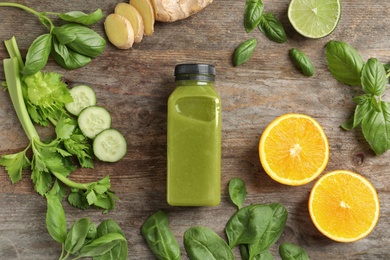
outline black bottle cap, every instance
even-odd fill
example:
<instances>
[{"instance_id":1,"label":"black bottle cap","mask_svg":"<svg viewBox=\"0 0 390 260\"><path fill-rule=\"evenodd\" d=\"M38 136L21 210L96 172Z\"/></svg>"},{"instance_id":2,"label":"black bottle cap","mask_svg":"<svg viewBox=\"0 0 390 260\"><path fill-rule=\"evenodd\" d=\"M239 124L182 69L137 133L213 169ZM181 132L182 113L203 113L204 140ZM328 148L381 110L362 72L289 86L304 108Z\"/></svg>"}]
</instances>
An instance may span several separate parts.
<instances>
[{"instance_id":1,"label":"black bottle cap","mask_svg":"<svg viewBox=\"0 0 390 260\"><path fill-rule=\"evenodd\" d=\"M215 66L207 64L180 64L175 67L175 76L176 80L199 80L214 81L215 79L216 71Z\"/></svg>"}]
</instances>

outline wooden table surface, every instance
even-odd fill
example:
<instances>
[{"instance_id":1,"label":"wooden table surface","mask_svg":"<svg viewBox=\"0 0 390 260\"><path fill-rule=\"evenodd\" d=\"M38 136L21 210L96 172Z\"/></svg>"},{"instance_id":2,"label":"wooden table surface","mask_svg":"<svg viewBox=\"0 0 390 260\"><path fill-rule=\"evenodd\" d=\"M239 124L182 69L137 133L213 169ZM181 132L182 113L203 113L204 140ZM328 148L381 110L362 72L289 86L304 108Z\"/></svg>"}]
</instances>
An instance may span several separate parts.
<instances>
[{"instance_id":1,"label":"wooden table surface","mask_svg":"<svg viewBox=\"0 0 390 260\"><path fill-rule=\"evenodd\" d=\"M243 26L244 0L214 0L214 3L195 16L173 23L155 23L155 33L129 50L119 50L108 44L105 52L86 67L71 71L63 70L50 59L44 70L60 72L70 87L82 83L93 87L97 94L98 104L107 108L113 116L113 126L124 134L128 143L128 152L124 159L114 164L96 162L94 170L76 170L71 178L80 182L89 182L110 174L113 189L120 199L115 210L105 214L96 209L78 210L63 202L69 224L81 217L89 217L97 223L109 218L117 221L128 239L129 259L154 259L139 230L148 216L161 209L168 213L170 226L181 247L182 259L187 259L182 240L184 231L195 224L209 227L224 238L224 226L236 209L229 200L227 186L230 178L239 177L246 182L248 193L246 204L280 202L287 207L289 214L287 225L278 243L285 242L295 243L306 249L312 259L390 259L389 245L390 239L390 151L378 157L370 149L360 130L345 131L338 127L352 115L355 105L351 99L360 93L360 89L339 83L332 77L327 67L324 45L331 39L349 43L360 52L364 60L374 56L384 63L390 62L390 1L368 0L364 1L344 0L341 20L337 28L330 36L315 40L302 37L293 28L287 18L288 0L263 0L266 12L272 12L283 22L288 38L287 44L273 43L257 30L247 34ZM330 160L325 172L340 169L355 171L367 177L377 189L381 205L381 217L374 231L366 238L357 242L344 244L332 241L320 234L311 222L307 207L308 196L314 182L298 187L285 186L270 179L260 165L258 154L258 141L265 127L277 116L290 112L303 113L315 117L327 133L330 146ZM173 69L177 63L196 62L215 64L217 71L216 88L222 99L223 106L222 157L222 203L215 207L171 207L166 202L166 121L167 99L174 87ZM58 259L62 247L48 235L45 223L46 200L34 191L29 171L24 171L22 181L13 186L2 167L0 173L0 259ZM33 15L14 8L0 8L0 41L16 37L23 56L33 40L46 30ZM0 154L16 152L26 147L28 141L16 117L7 92L1 91L0 99ZM89 12L101 7L105 16L112 12L118 1L112 0L102 1L87 0L83 1L15 1L41 11L64 12L78 10ZM315 76L307 78L295 69L288 56L288 50L294 47L304 51L312 60L316 68ZM232 66L232 52L242 41L253 37L259 41L251 60L239 67ZM92 27L104 37L103 20ZM0 43L0 59L8 58L5 47ZM53 130L38 128L41 136L50 136ZM280 259L275 244L271 250L276 259ZM0 81L4 81L4 70L0 66ZM239 253L235 251L238 260Z\"/></svg>"}]
</instances>

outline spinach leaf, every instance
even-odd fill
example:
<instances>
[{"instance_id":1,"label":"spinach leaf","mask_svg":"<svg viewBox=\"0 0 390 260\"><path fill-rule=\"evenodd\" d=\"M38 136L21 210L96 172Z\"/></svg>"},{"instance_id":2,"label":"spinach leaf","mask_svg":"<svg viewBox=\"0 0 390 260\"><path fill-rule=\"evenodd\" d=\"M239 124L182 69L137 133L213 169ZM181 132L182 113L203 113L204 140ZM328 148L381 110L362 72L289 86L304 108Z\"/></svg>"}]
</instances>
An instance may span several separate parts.
<instances>
[{"instance_id":1,"label":"spinach leaf","mask_svg":"<svg viewBox=\"0 0 390 260\"><path fill-rule=\"evenodd\" d=\"M187 253L191 260L196 260L215 259L234 260L234 256L232 251L224 240L220 237L213 231L205 227L199 227L192 227L184 232L184 246Z\"/></svg>"},{"instance_id":2,"label":"spinach leaf","mask_svg":"<svg viewBox=\"0 0 390 260\"><path fill-rule=\"evenodd\" d=\"M94 260L124 259L127 259L128 253L128 248L127 241L125 240L121 240L118 244L114 246L107 252L106 253L99 256L94 257ZM109 219L100 223L100 224L97 228L96 233L96 237L101 237L107 234L112 233L117 233L123 235L121 236L125 236L123 232L120 227L115 221ZM92 229L92 234L90 235L93 235L93 231Z\"/></svg>"},{"instance_id":3,"label":"spinach leaf","mask_svg":"<svg viewBox=\"0 0 390 260\"><path fill-rule=\"evenodd\" d=\"M269 224L272 219L273 211L271 207L267 205L259 204L251 205L243 208L238 211L231 217L226 226L225 231L229 242L229 246L232 248L240 244L248 244L252 242L263 235Z\"/></svg>"},{"instance_id":4,"label":"spinach leaf","mask_svg":"<svg viewBox=\"0 0 390 260\"><path fill-rule=\"evenodd\" d=\"M52 34L43 34L35 39L30 46L27 53L26 58L25 66L22 72L22 74L26 76L34 74L43 69L47 62L51 50Z\"/></svg>"},{"instance_id":5,"label":"spinach leaf","mask_svg":"<svg viewBox=\"0 0 390 260\"><path fill-rule=\"evenodd\" d=\"M283 26L281 23L274 14L270 13L269 13L262 15L258 26L259 30L262 32L271 40L278 43L283 43L287 41L287 37Z\"/></svg>"},{"instance_id":6,"label":"spinach leaf","mask_svg":"<svg viewBox=\"0 0 390 260\"><path fill-rule=\"evenodd\" d=\"M241 258L243 260L273 260L274 258L272 254L268 249L263 251L260 253L254 256L250 257L248 245L246 244L239 245L239 246Z\"/></svg>"},{"instance_id":7,"label":"spinach leaf","mask_svg":"<svg viewBox=\"0 0 390 260\"><path fill-rule=\"evenodd\" d=\"M349 85L356 86L361 84L361 73L364 63L360 55L354 48L347 44L343 42L335 41L332 40L327 43L326 48L326 56L328 64L330 71L334 78L340 82L344 83Z\"/></svg>"},{"instance_id":8,"label":"spinach leaf","mask_svg":"<svg viewBox=\"0 0 390 260\"><path fill-rule=\"evenodd\" d=\"M79 23L88 26L93 24L100 20L103 16L102 11L101 9L97 9L96 11L90 14L87 14L83 12L79 11L75 11L59 14L58 15L61 19L65 21Z\"/></svg>"},{"instance_id":9,"label":"spinach leaf","mask_svg":"<svg viewBox=\"0 0 390 260\"><path fill-rule=\"evenodd\" d=\"M233 62L234 66L238 66L248 61L255 49L257 44L257 42L255 38L253 38L248 40L247 40L242 43L235 49L233 58Z\"/></svg>"},{"instance_id":10,"label":"spinach leaf","mask_svg":"<svg viewBox=\"0 0 390 260\"><path fill-rule=\"evenodd\" d=\"M264 8L264 4L263 6L262 0L246 0L245 10L244 15L244 25L247 33L251 31L258 26L258 25L263 14Z\"/></svg>"},{"instance_id":11,"label":"spinach leaf","mask_svg":"<svg viewBox=\"0 0 390 260\"><path fill-rule=\"evenodd\" d=\"M363 90L368 94L379 96L383 95L386 89L386 74L385 69L382 64L378 59L374 58L370 58L363 67L361 75L361 82Z\"/></svg>"},{"instance_id":12,"label":"spinach leaf","mask_svg":"<svg viewBox=\"0 0 390 260\"><path fill-rule=\"evenodd\" d=\"M312 76L314 73L315 69L313 64L311 60L302 52L294 48L292 48L289 53L291 58L296 66L300 69L305 76Z\"/></svg>"},{"instance_id":13,"label":"spinach leaf","mask_svg":"<svg viewBox=\"0 0 390 260\"><path fill-rule=\"evenodd\" d=\"M91 58L78 53L70 49L65 45L61 43L54 36L53 41L53 46L52 50L51 55L56 62L57 63L62 67L70 70L79 68L91 62Z\"/></svg>"},{"instance_id":14,"label":"spinach leaf","mask_svg":"<svg viewBox=\"0 0 390 260\"><path fill-rule=\"evenodd\" d=\"M123 241L126 241L126 238L122 235L118 233L109 233L97 238L91 242L83 246L80 251L79 258L84 257L95 257L103 255L109 252L116 246ZM120 260L124 260L127 258L123 258L121 259L117 259Z\"/></svg>"},{"instance_id":15,"label":"spinach leaf","mask_svg":"<svg viewBox=\"0 0 390 260\"><path fill-rule=\"evenodd\" d=\"M74 51L87 57L94 58L101 54L104 50L106 45L106 41L99 34L92 30L87 27L81 25L75 24L68 24L61 26L71 34L73 34L77 37L73 41L67 44L68 47Z\"/></svg>"},{"instance_id":16,"label":"spinach leaf","mask_svg":"<svg viewBox=\"0 0 390 260\"><path fill-rule=\"evenodd\" d=\"M52 237L55 240L60 243L64 243L66 239L67 234L66 219L65 213L60 201L55 195L46 194L47 203L46 224L49 233Z\"/></svg>"},{"instance_id":17,"label":"spinach leaf","mask_svg":"<svg viewBox=\"0 0 390 260\"><path fill-rule=\"evenodd\" d=\"M230 198L235 205L236 205L238 209L242 208L242 206L247 195L246 188L245 184L242 179L238 178L234 178L229 181L229 194Z\"/></svg>"},{"instance_id":18,"label":"spinach leaf","mask_svg":"<svg viewBox=\"0 0 390 260\"><path fill-rule=\"evenodd\" d=\"M363 119L361 123L362 131L365 138L367 140L371 147L377 155L383 154L385 152L390 148L390 103L382 101L380 101L380 112L371 106L366 115Z\"/></svg>"},{"instance_id":19,"label":"spinach leaf","mask_svg":"<svg viewBox=\"0 0 390 260\"><path fill-rule=\"evenodd\" d=\"M73 254L77 253L83 246L85 244L85 240L88 234L90 220L87 218L81 218L74 223L71 228L67 235L65 243L65 249L68 253Z\"/></svg>"},{"instance_id":20,"label":"spinach leaf","mask_svg":"<svg viewBox=\"0 0 390 260\"><path fill-rule=\"evenodd\" d=\"M254 259L254 257L258 255L265 250L271 247L280 237L285 227L287 220L288 214L287 210L284 205L278 203L268 204L268 205L272 210L272 219L268 222L268 226L266 228L264 232L261 236L256 238L253 242L249 243L249 249L250 259Z\"/></svg>"},{"instance_id":21,"label":"spinach leaf","mask_svg":"<svg viewBox=\"0 0 390 260\"><path fill-rule=\"evenodd\" d=\"M279 247L279 253L282 258L282 260L309 260L309 256L308 255L303 248L300 247L291 243L282 243Z\"/></svg>"},{"instance_id":22,"label":"spinach leaf","mask_svg":"<svg viewBox=\"0 0 390 260\"><path fill-rule=\"evenodd\" d=\"M141 228L141 232L148 244L151 251L155 254L158 259L167 259L171 260L180 259L180 248L177 241L174 236L168 224L168 218L166 213L160 210L155 213L148 218L144 223Z\"/></svg>"}]
</instances>

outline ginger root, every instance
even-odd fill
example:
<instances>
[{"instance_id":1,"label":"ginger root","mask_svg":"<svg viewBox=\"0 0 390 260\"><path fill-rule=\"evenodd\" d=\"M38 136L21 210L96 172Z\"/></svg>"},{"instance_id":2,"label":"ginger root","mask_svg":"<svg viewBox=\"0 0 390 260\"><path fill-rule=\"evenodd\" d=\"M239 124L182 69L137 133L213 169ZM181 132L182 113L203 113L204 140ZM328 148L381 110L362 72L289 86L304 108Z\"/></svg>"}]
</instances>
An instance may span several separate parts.
<instances>
[{"instance_id":1,"label":"ginger root","mask_svg":"<svg viewBox=\"0 0 390 260\"><path fill-rule=\"evenodd\" d=\"M104 23L105 31L109 41L115 46L121 49L128 49L132 47L134 43L139 43L143 39L143 35L152 35L154 32L154 27L155 21L164 22L172 22L186 18L199 12L213 2L213 0L130 0L129 4L125 3L118 3L115 9L114 13L108 15Z\"/></svg>"},{"instance_id":2,"label":"ginger root","mask_svg":"<svg viewBox=\"0 0 390 260\"><path fill-rule=\"evenodd\" d=\"M152 35L154 31L155 16L153 4L148 0L130 0L130 5L134 6L138 11L142 17L144 24L144 34L147 35Z\"/></svg>"},{"instance_id":3,"label":"ginger root","mask_svg":"<svg viewBox=\"0 0 390 260\"><path fill-rule=\"evenodd\" d=\"M134 31L132 27L130 22L126 18L121 15L114 13L110 13L106 18L104 22L104 26L106 34L110 42L118 48L121 49L127 49L131 48L134 42Z\"/></svg>"},{"instance_id":4,"label":"ginger root","mask_svg":"<svg viewBox=\"0 0 390 260\"><path fill-rule=\"evenodd\" d=\"M115 8L114 12L124 17L129 20L134 31L134 43L139 43L143 39L144 29L144 23L142 17L138 11L135 7L129 4L125 3L119 3Z\"/></svg>"},{"instance_id":5,"label":"ginger root","mask_svg":"<svg viewBox=\"0 0 390 260\"><path fill-rule=\"evenodd\" d=\"M173 22L179 20L184 19L198 12L206 7L214 1L212 0L153 0L155 6L156 14L156 20L162 22Z\"/></svg>"}]
</instances>

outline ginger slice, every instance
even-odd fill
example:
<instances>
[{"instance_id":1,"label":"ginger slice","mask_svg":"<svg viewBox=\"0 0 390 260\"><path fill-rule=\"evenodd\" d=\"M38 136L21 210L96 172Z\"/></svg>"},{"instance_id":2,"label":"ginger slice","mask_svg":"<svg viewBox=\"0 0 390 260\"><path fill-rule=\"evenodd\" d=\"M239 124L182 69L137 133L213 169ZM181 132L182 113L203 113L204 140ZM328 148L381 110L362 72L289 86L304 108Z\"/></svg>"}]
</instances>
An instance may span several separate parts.
<instances>
[{"instance_id":1,"label":"ginger slice","mask_svg":"<svg viewBox=\"0 0 390 260\"><path fill-rule=\"evenodd\" d=\"M212 0L151 0L155 2L154 3L156 11L156 20L162 22L173 22L179 20L184 19L198 12L206 7L214 1Z\"/></svg>"},{"instance_id":2,"label":"ginger slice","mask_svg":"<svg viewBox=\"0 0 390 260\"><path fill-rule=\"evenodd\" d=\"M144 29L144 25L142 17L135 7L129 4L125 3L119 3L115 8L114 12L124 17L129 20L131 24L134 31L134 41L135 43L139 43L143 39Z\"/></svg>"},{"instance_id":3,"label":"ginger slice","mask_svg":"<svg viewBox=\"0 0 390 260\"><path fill-rule=\"evenodd\" d=\"M134 6L138 11L142 17L144 24L144 34L147 35L152 35L154 31L155 16L154 12L154 8L150 0L130 0L130 5Z\"/></svg>"},{"instance_id":4,"label":"ginger slice","mask_svg":"<svg viewBox=\"0 0 390 260\"><path fill-rule=\"evenodd\" d=\"M121 49L127 49L131 48L134 42L134 31L130 22L126 18L121 15L114 13L107 15L104 24L105 32L110 42L118 48Z\"/></svg>"}]
</instances>

